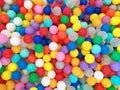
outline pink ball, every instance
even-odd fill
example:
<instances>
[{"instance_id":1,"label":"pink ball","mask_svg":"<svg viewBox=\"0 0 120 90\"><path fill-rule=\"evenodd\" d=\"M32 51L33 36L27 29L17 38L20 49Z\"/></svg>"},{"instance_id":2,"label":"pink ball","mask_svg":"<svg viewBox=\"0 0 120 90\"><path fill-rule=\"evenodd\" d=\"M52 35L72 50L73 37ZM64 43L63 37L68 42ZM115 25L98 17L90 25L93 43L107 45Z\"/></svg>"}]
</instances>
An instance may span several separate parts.
<instances>
[{"instance_id":1,"label":"pink ball","mask_svg":"<svg viewBox=\"0 0 120 90\"><path fill-rule=\"evenodd\" d=\"M10 59L8 58L6 58L2 57L1 60L2 65L6 66L10 63Z\"/></svg>"},{"instance_id":2,"label":"pink ball","mask_svg":"<svg viewBox=\"0 0 120 90\"><path fill-rule=\"evenodd\" d=\"M101 7L103 4L103 0L96 0L95 3L96 8L97 7Z\"/></svg>"},{"instance_id":3,"label":"pink ball","mask_svg":"<svg viewBox=\"0 0 120 90\"><path fill-rule=\"evenodd\" d=\"M6 35L2 34L0 34L0 44L4 44L7 43L8 39L8 37Z\"/></svg>"},{"instance_id":4,"label":"pink ball","mask_svg":"<svg viewBox=\"0 0 120 90\"><path fill-rule=\"evenodd\" d=\"M52 90L52 88L48 87L47 87L43 90Z\"/></svg>"},{"instance_id":5,"label":"pink ball","mask_svg":"<svg viewBox=\"0 0 120 90\"><path fill-rule=\"evenodd\" d=\"M62 52L58 52L56 56L56 59L59 61L63 61L65 58L65 54Z\"/></svg>"},{"instance_id":6,"label":"pink ball","mask_svg":"<svg viewBox=\"0 0 120 90\"><path fill-rule=\"evenodd\" d=\"M59 31L58 30L57 26L53 25L54 26L51 26L49 30L51 34L55 34Z\"/></svg>"},{"instance_id":7,"label":"pink ball","mask_svg":"<svg viewBox=\"0 0 120 90\"><path fill-rule=\"evenodd\" d=\"M34 8L35 13L40 14L44 13L43 12L43 10L42 6L38 5L37 4Z\"/></svg>"},{"instance_id":8,"label":"pink ball","mask_svg":"<svg viewBox=\"0 0 120 90\"><path fill-rule=\"evenodd\" d=\"M15 90L24 90L25 85L22 83L17 83L15 87Z\"/></svg>"},{"instance_id":9,"label":"pink ball","mask_svg":"<svg viewBox=\"0 0 120 90\"><path fill-rule=\"evenodd\" d=\"M110 17L108 16L104 16L102 19L102 23L105 24L109 23L110 21Z\"/></svg>"}]
</instances>

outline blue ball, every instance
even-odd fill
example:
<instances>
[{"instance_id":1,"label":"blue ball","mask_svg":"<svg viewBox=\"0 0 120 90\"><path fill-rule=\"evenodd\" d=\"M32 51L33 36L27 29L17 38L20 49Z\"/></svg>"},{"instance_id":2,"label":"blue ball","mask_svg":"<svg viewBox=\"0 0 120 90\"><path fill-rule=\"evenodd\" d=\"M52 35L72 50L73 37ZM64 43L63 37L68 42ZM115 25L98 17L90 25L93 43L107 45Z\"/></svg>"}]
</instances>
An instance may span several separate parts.
<instances>
[{"instance_id":1,"label":"blue ball","mask_svg":"<svg viewBox=\"0 0 120 90\"><path fill-rule=\"evenodd\" d=\"M84 18L84 13L81 13L79 17L77 17L81 20L85 19Z\"/></svg>"},{"instance_id":2,"label":"blue ball","mask_svg":"<svg viewBox=\"0 0 120 90\"><path fill-rule=\"evenodd\" d=\"M79 79L78 78L77 82L71 84L72 86L76 87L81 84L80 83Z\"/></svg>"},{"instance_id":3,"label":"blue ball","mask_svg":"<svg viewBox=\"0 0 120 90\"><path fill-rule=\"evenodd\" d=\"M111 29L109 24L104 24L101 26L101 30L107 32L111 31L109 30Z\"/></svg>"},{"instance_id":4,"label":"blue ball","mask_svg":"<svg viewBox=\"0 0 120 90\"><path fill-rule=\"evenodd\" d=\"M80 5L87 5L87 0L80 0Z\"/></svg>"},{"instance_id":5,"label":"blue ball","mask_svg":"<svg viewBox=\"0 0 120 90\"><path fill-rule=\"evenodd\" d=\"M55 0L47 0L48 3L52 4L54 1Z\"/></svg>"},{"instance_id":6,"label":"blue ball","mask_svg":"<svg viewBox=\"0 0 120 90\"><path fill-rule=\"evenodd\" d=\"M62 11L63 11L66 6L67 5L64 5L61 7Z\"/></svg>"},{"instance_id":7,"label":"blue ball","mask_svg":"<svg viewBox=\"0 0 120 90\"><path fill-rule=\"evenodd\" d=\"M110 79L113 85L118 85L116 86L120 85L120 77L115 75L110 78L112 79Z\"/></svg>"},{"instance_id":8,"label":"blue ball","mask_svg":"<svg viewBox=\"0 0 120 90\"><path fill-rule=\"evenodd\" d=\"M86 13L89 14L90 14L94 13L95 8L92 6L87 6L86 9Z\"/></svg>"},{"instance_id":9,"label":"blue ball","mask_svg":"<svg viewBox=\"0 0 120 90\"><path fill-rule=\"evenodd\" d=\"M21 58L19 54L14 54L11 59L12 62L17 63Z\"/></svg>"},{"instance_id":10,"label":"blue ball","mask_svg":"<svg viewBox=\"0 0 120 90\"><path fill-rule=\"evenodd\" d=\"M39 89L37 90L44 90L44 86L43 86L40 84L39 83L36 87Z\"/></svg>"},{"instance_id":11,"label":"blue ball","mask_svg":"<svg viewBox=\"0 0 120 90\"><path fill-rule=\"evenodd\" d=\"M27 66L27 62L24 60L20 60L18 63L19 70L20 69L25 69Z\"/></svg>"},{"instance_id":12,"label":"blue ball","mask_svg":"<svg viewBox=\"0 0 120 90\"><path fill-rule=\"evenodd\" d=\"M24 36L26 34L25 29L26 28L22 27L17 31L21 34L20 35Z\"/></svg>"},{"instance_id":13,"label":"blue ball","mask_svg":"<svg viewBox=\"0 0 120 90\"><path fill-rule=\"evenodd\" d=\"M97 14L100 14L101 12L101 8L96 7L94 12Z\"/></svg>"},{"instance_id":14,"label":"blue ball","mask_svg":"<svg viewBox=\"0 0 120 90\"><path fill-rule=\"evenodd\" d=\"M91 51L93 54L99 54L101 51L101 47L98 45L93 45Z\"/></svg>"},{"instance_id":15,"label":"blue ball","mask_svg":"<svg viewBox=\"0 0 120 90\"><path fill-rule=\"evenodd\" d=\"M51 13L51 7L50 6L46 6L46 8L45 6L43 10L46 15L50 15Z\"/></svg>"},{"instance_id":16,"label":"blue ball","mask_svg":"<svg viewBox=\"0 0 120 90\"><path fill-rule=\"evenodd\" d=\"M21 71L16 71L12 73L12 80L20 80L22 76L23 75L19 72Z\"/></svg>"},{"instance_id":17,"label":"blue ball","mask_svg":"<svg viewBox=\"0 0 120 90\"><path fill-rule=\"evenodd\" d=\"M86 41L92 42L92 39L89 37L85 38Z\"/></svg>"},{"instance_id":18,"label":"blue ball","mask_svg":"<svg viewBox=\"0 0 120 90\"><path fill-rule=\"evenodd\" d=\"M10 9L16 12L17 13L18 13L20 9L18 5L14 4L13 4Z\"/></svg>"},{"instance_id":19,"label":"blue ball","mask_svg":"<svg viewBox=\"0 0 120 90\"><path fill-rule=\"evenodd\" d=\"M101 47L101 54L109 54L110 50L110 48L108 46L104 45L102 46Z\"/></svg>"},{"instance_id":20,"label":"blue ball","mask_svg":"<svg viewBox=\"0 0 120 90\"><path fill-rule=\"evenodd\" d=\"M70 50L74 50L78 47L77 46L75 42L69 42L68 45L68 49Z\"/></svg>"},{"instance_id":21,"label":"blue ball","mask_svg":"<svg viewBox=\"0 0 120 90\"><path fill-rule=\"evenodd\" d=\"M81 52L79 52L78 57L79 58L81 59L84 58L84 57Z\"/></svg>"},{"instance_id":22,"label":"blue ball","mask_svg":"<svg viewBox=\"0 0 120 90\"><path fill-rule=\"evenodd\" d=\"M36 44L40 44L42 40L42 37L38 35L35 35L33 38L33 42Z\"/></svg>"}]
</instances>

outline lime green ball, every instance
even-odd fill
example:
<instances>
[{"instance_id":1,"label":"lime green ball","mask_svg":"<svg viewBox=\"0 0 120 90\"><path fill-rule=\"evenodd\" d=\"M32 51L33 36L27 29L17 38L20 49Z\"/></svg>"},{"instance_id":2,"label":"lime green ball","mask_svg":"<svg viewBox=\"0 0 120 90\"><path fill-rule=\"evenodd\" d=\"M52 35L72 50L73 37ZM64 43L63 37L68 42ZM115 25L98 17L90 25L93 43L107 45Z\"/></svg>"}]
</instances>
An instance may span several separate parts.
<instances>
[{"instance_id":1,"label":"lime green ball","mask_svg":"<svg viewBox=\"0 0 120 90\"><path fill-rule=\"evenodd\" d=\"M24 15L19 13L18 12L17 17L20 17L23 21L24 19Z\"/></svg>"},{"instance_id":2,"label":"lime green ball","mask_svg":"<svg viewBox=\"0 0 120 90\"><path fill-rule=\"evenodd\" d=\"M83 45L82 44L85 40L85 38L81 36L79 36L77 40L76 39L76 43L79 45Z\"/></svg>"},{"instance_id":3,"label":"lime green ball","mask_svg":"<svg viewBox=\"0 0 120 90\"><path fill-rule=\"evenodd\" d=\"M33 83L37 82L39 78L37 74L35 73L31 73L29 76L29 80L32 84Z\"/></svg>"},{"instance_id":4,"label":"lime green ball","mask_svg":"<svg viewBox=\"0 0 120 90\"><path fill-rule=\"evenodd\" d=\"M120 53L115 50L110 54L111 59L115 61L119 61L120 59Z\"/></svg>"},{"instance_id":5,"label":"lime green ball","mask_svg":"<svg viewBox=\"0 0 120 90\"><path fill-rule=\"evenodd\" d=\"M64 15L65 16L62 16L60 20L62 22L60 23L67 24L69 21L69 17Z\"/></svg>"},{"instance_id":6,"label":"lime green ball","mask_svg":"<svg viewBox=\"0 0 120 90\"><path fill-rule=\"evenodd\" d=\"M2 66L0 69L0 73L3 73L5 70L5 66Z\"/></svg>"},{"instance_id":7,"label":"lime green ball","mask_svg":"<svg viewBox=\"0 0 120 90\"><path fill-rule=\"evenodd\" d=\"M37 53L39 53L43 52L44 48L42 44L36 44L34 48Z\"/></svg>"},{"instance_id":8,"label":"lime green ball","mask_svg":"<svg viewBox=\"0 0 120 90\"><path fill-rule=\"evenodd\" d=\"M113 86L112 86L108 88L106 89L108 90L115 90L117 89Z\"/></svg>"},{"instance_id":9,"label":"lime green ball","mask_svg":"<svg viewBox=\"0 0 120 90\"><path fill-rule=\"evenodd\" d=\"M101 36L96 35L95 37L94 35L93 42L95 44L102 44L103 40Z\"/></svg>"}]
</instances>

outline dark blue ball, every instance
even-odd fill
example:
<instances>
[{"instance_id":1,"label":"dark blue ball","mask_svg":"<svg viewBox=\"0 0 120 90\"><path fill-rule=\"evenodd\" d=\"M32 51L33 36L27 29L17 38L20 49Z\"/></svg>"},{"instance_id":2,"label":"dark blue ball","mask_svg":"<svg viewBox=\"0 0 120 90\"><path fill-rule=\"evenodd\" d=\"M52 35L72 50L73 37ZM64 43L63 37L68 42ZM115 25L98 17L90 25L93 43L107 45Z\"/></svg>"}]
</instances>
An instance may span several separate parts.
<instances>
[{"instance_id":1,"label":"dark blue ball","mask_svg":"<svg viewBox=\"0 0 120 90\"><path fill-rule=\"evenodd\" d=\"M18 31L22 36L26 34L25 29L24 27L21 27Z\"/></svg>"},{"instance_id":2,"label":"dark blue ball","mask_svg":"<svg viewBox=\"0 0 120 90\"><path fill-rule=\"evenodd\" d=\"M71 84L72 86L76 87L81 84L80 83L79 79L78 78L77 82Z\"/></svg>"},{"instance_id":3,"label":"dark blue ball","mask_svg":"<svg viewBox=\"0 0 120 90\"><path fill-rule=\"evenodd\" d=\"M27 62L24 60L20 60L18 63L19 70L20 69L25 69L27 66Z\"/></svg>"},{"instance_id":4,"label":"dark blue ball","mask_svg":"<svg viewBox=\"0 0 120 90\"><path fill-rule=\"evenodd\" d=\"M94 13L99 14L101 13L101 8L96 7Z\"/></svg>"},{"instance_id":5,"label":"dark blue ball","mask_svg":"<svg viewBox=\"0 0 120 90\"><path fill-rule=\"evenodd\" d=\"M21 71L16 71L12 73L12 80L20 80L22 76L23 75L19 72Z\"/></svg>"},{"instance_id":6,"label":"dark blue ball","mask_svg":"<svg viewBox=\"0 0 120 90\"><path fill-rule=\"evenodd\" d=\"M85 38L86 41L92 42L92 39L89 37Z\"/></svg>"},{"instance_id":7,"label":"dark blue ball","mask_svg":"<svg viewBox=\"0 0 120 90\"><path fill-rule=\"evenodd\" d=\"M94 13L95 8L92 6L87 6L86 9L86 14L90 14Z\"/></svg>"},{"instance_id":8,"label":"dark blue ball","mask_svg":"<svg viewBox=\"0 0 120 90\"><path fill-rule=\"evenodd\" d=\"M62 11L63 11L66 6L67 5L64 5L61 7Z\"/></svg>"},{"instance_id":9,"label":"dark blue ball","mask_svg":"<svg viewBox=\"0 0 120 90\"><path fill-rule=\"evenodd\" d=\"M81 52L79 52L78 57L79 58L81 59L84 58L84 57Z\"/></svg>"},{"instance_id":10,"label":"dark blue ball","mask_svg":"<svg viewBox=\"0 0 120 90\"><path fill-rule=\"evenodd\" d=\"M83 20L84 18L84 13L80 13L82 14L78 17L80 19L78 20Z\"/></svg>"},{"instance_id":11,"label":"dark blue ball","mask_svg":"<svg viewBox=\"0 0 120 90\"><path fill-rule=\"evenodd\" d=\"M35 35L33 38L33 42L36 44L40 44L42 41L42 37L38 35Z\"/></svg>"},{"instance_id":12,"label":"dark blue ball","mask_svg":"<svg viewBox=\"0 0 120 90\"><path fill-rule=\"evenodd\" d=\"M74 50L78 47L77 46L75 42L69 42L68 45L68 49L70 50Z\"/></svg>"},{"instance_id":13,"label":"dark blue ball","mask_svg":"<svg viewBox=\"0 0 120 90\"><path fill-rule=\"evenodd\" d=\"M39 89L37 90L44 90L44 86L43 86L40 84L39 83L36 87Z\"/></svg>"},{"instance_id":14,"label":"dark blue ball","mask_svg":"<svg viewBox=\"0 0 120 90\"><path fill-rule=\"evenodd\" d=\"M43 38L42 41L42 45L47 45L47 41L49 41L45 38Z\"/></svg>"},{"instance_id":15,"label":"dark blue ball","mask_svg":"<svg viewBox=\"0 0 120 90\"><path fill-rule=\"evenodd\" d=\"M45 6L43 10L46 15L50 15L51 13L51 7L50 6L46 6L46 8Z\"/></svg>"},{"instance_id":16,"label":"dark blue ball","mask_svg":"<svg viewBox=\"0 0 120 90\"><path fill-rule=\"evenodd\" d=\"M104 45L102 46L101 47L101 54L109 54L110 50L110 48L108 46Z\"/></svg>"},{"instance_id":17,"label":"dark blue ball","mask_svg":"<svg viewBox=\"0 0 120 90\"><path fill-rule=\"evenodd\" d=\"M109 30L111 29L109 24L104 24L101 26L101 30L107 32L111 31Z\"/></svg>"},{"instance_id":18,"label":"dark blue ball","mask_svg":"<svg viewBox=\"0 0 120 90\"><path fill-rule=\"evenodd\" d=\"M14 4L9 8L12 10L16 12L17 13L18 13L20 9L18 5Z\"/></svg>"},{"instance_id":19,"label":"dark blue ball","mask_svg":"<svg viewBox=\"0 0 120 90\"><path fill-rule=\"evenodd\" d=\"M52 4L54 1L55 0L47 0L48 3Z\"/></svg>"},{"instance_id":20,"label":"dark blue ball","mask_svg":"<svg viewBox=\"0 0 120 90\"><path fill-rule=\"evenodd\" d=\"M80 5L87 5L87 0L80 0Z\"/></svg>"}]
</instances>

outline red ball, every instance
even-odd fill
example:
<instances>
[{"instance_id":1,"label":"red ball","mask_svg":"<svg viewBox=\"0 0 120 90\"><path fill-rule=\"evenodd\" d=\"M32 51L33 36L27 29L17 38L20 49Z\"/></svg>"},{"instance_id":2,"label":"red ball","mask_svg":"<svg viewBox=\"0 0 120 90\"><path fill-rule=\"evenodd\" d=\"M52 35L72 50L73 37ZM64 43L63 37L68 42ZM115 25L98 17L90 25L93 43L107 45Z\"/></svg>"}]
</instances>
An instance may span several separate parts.
<instances>
[{"instance_id":1,"label":"red ball","mask_svg":"<svg viewBox=\"0 0 120 90\"><path fill-rule=\"evenodd\" d=\"M62 31L59 31L57 35L58 39L60 40L64 40L65 39L67 35L66 36L66 32Z\"/></svg>"},{"instance_id":2,"label":"red ball","mask_svg":"<svg viewBox=\"0 0 120 90\"><path fill-rule=\"evenodd\" d=\"M115 15L115 10L111 9L109 9L106 11L106 15L112 17Z\"/></svg>"},{"instance_id":3,"label":"red ball","mask_svg":"<svg viewBox=\"0 0 120 90\"><path fill-rule=\"evenodd\" d=\"M37 58L34 54L30 54L27 59L27 62L30 63L34 63L35 62Z\"/></svg>"},{"instance_id":4,"label":"red ball","mask_svg":"<svg viewBox=\"0 0 120 90\"><path fill-rule=\"evenodd\" d=\"M0 0L0 7L1 7L5 4L4 0Z\"/></svg>"},{"instance_id":5,"label":"red ball","mask_svg":"<svg viewBox=\"0 0 120 90\"><path fill-rule=\"evenodd\" d=\"M108 6L103 6L103 8L101 10L102 13L106 13L109 8Z\"/></svg>"},{"instance_id":6,"label":"red ball","mask_svg":"<svg viewBox=\"0 0 120 90\"><path fill-rule=\"evenodd\" d=\"M88 33L86 29L85 28L81 28L78 33L79 36L81 36L85 37Z\"/></svg>"},{"instance_id":7,"label":"red ball","mask_svg":"<svg viewBox=\"0 0 120 90\"><path fill-rule=\"evenodd\" d=\"M89 6L95 6L95 1L97 0L89 0Z\"/></svg>"},{"instance_id":8,"label":"red ball","mask_svg":"<svg viewBox=\"0 0 120 90\"><path fill-rule=\"evenodd\" d=\"M60 18L61 17L57 16L51 14L50 16L53 22L53 24L58 25L60 22Z\"/></svg>"},{"instance_id":9,"label":"red ball","mask_svg":"<svg viewBox=\"0 0 120 90\"><path fill-rule=\"evenodd\" d=\"M16 4L21 7L22 6L24 5L24 0L16 0Z\"/></svg>"},{"instance_id":10,"label":"red ball","mask_svg":"<svg viewBox=\"0 0 120 90\"><path fill-rule=\"evenodd\" d=\"M0 32L5 29L6 29L6 26L4 24L0 24Z\"/></svg>"},{"instance_id":11,"label":"red ball","mask_svg":"<svg viewBox=\"0 0 120 90\"><path fill-rule=\"evenodd\" d=\"M3 57L7 58L11 58L13 55L13 51L11 49L7 49L3 51Z\"/></svg>"},{"instance_id":12,"label":"red ball","mask_svg":"<svg viewBox=\"0 0 120 90\"><path fill-rule=\"evenodd\" d=\"M28 44L32 42L32 36L28 34L27 34L23 37L23 41Z\"/></svg>"},{"instance_id":13,"label":"red ball","mask_svg":"<svg viewBox=\"0 0 120 90\"><path fill-rule=\"evenodd\" d=\"M48 28L43 27L39 29L39 32L40 36L44 36L48 35Z\"/></svg>"},{"instance_id":14,"label":"red ball","mask_svg":"<svg viewBox=\"0 0 120 90\"><path fill-rule=\"evenodd\" d=\"M64 41L64 45L65 43L67 46L70 41L68 37L66 37Z\"/></svg>"},{"instance_id":15,"label":"red ball","mask_svg":"<svg viewBox=\"0 0 120 90\"><path fill-rule=\"evenodd\" d=\"M57 35L52 35L51 37L51 41L54 42L58 42L59 41Z\"/></svg>"},{"instance_id":16,"label":"red ball","mask_svg":"<svg viewBox=\"0 0 120 90\"><path fill-rule=\"evenodd\" d=\"M45 45L44 48L44 52L45 54L49 54L50 52L49 46L47 45Z\"/></svg>"},{"instance_id":17,"label":"red ball","mask_svg":"<svg viewBox=\"0 0 120 90\"><path fill-rule=\"evenodd\" d=\"M63 14L69 16L71 13L71 9L69 7L65 7L63 10Z\"/></svg>"},{"instance_id":18,"label":"red ball","mask_svg":"<svg viewBox=\"0 0 120 90\"><path fill-rule=\"evenodd\" d=\"M0 17L0 22L5 24L9 22L10 18L5 14L1 14Z\"/></svg>"},{"instance_id":19,"label":"red ball","mask_svg":"<svg viewBox=\"0 0 120 90\"><path fill-rule=\"evenodd\" d=\"M40 69L39 67L36 71L36 72L38 75L39 76L44 76L45 72L45 70L42 66Z\"/></svg>"},{"instance_id":20,"label":"red ball","mask_svg":"<svg viewBox=\"0 0 120 90\"><path fill-rule=\"evenodd\" d=\"M100 83L97 83L95 86L95 90L105 90L104 86Z\"/></svg>"},{"instance_id":21,"label":"red ball","mask_svg":"<svg viewBox=\"0 0 120 90\"><path fill-rule=\"evenodd\" d=\"M59 73L61 74L57 74L55 78L57 81L60 81L64 79L63 73Z\"/></svg>"},{"instance_id":22,"label":"red ball","mask_svg":"<svg viewBox=\"0 0 120 90\"><path fill-rule=\"evenodd\" d=\"M0 85L1 83L4 84L7 82L1 78L1 74L0 76Z\"/></svg>"},{"instance_id":23,"label":"red ball","mask_svg":"<svg viewBox=\"0 0 120 90\"><path fill-rule=\"evenodd\" d=\"M100 55L100 56L96 58L96 62L100 63L102 59L102 55Z\"/></svg>"},{"instance_id":24,"label":"red ball","mask_svg":"<svg viewBox=\"0 0 120 90\"><path fill-rule=\"evenodd\" d=\"M55 65L54 70L55 72L59 74L62 73L64 72L60 69L57 69Z\"/></svg>"},{"instance_id":25,"label":"red ball","mask_svg":"<svg viewBox=\"0 0 120 90\"><path fill-rule=\"evenodd\" d=\"M85 12L86 8L86 6L85 5L81 5L80 8L82 12Z\"/></svg>"},{"instance_id":26,"label":"red ball","mask_svg":"<svg viewBox=\"0 0 120 90\"><path fill-rule=\"evenodd\" d=\"M26 14L28 11L25 7L21 6L23 7L20 7L20 13L22 14Z\"/></svg>"}]
</instances>

